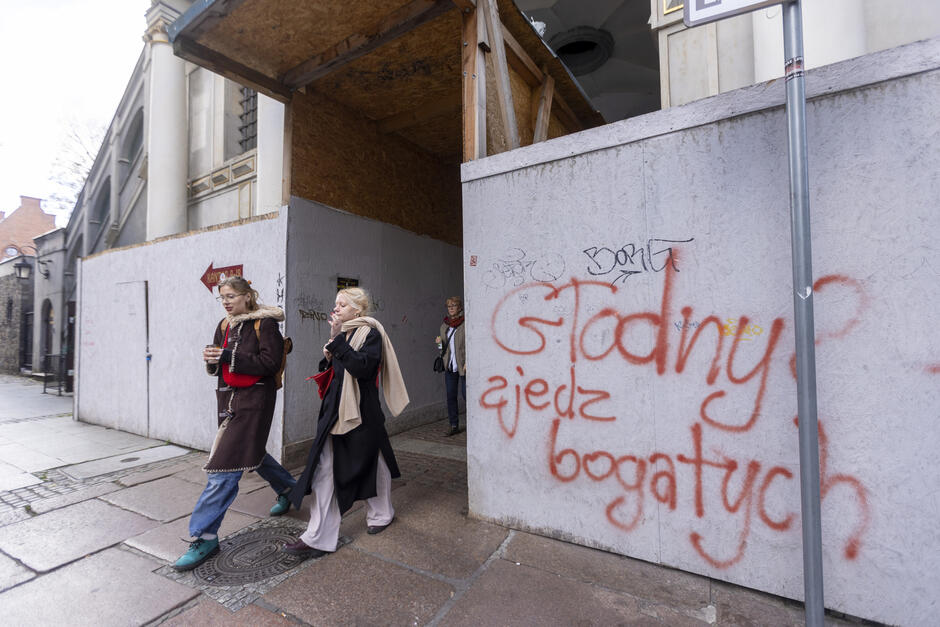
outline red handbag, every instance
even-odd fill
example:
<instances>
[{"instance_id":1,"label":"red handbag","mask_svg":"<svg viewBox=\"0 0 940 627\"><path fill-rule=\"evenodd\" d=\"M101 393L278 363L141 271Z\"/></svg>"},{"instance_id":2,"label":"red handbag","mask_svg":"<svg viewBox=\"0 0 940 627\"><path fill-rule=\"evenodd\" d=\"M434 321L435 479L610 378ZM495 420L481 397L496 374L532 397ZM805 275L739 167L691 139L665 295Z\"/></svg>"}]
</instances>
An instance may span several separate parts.
<instances>
[{"instance_id":1,"label":"red handbag","mask_svg":"<svg viewBox=\"0 0 940 627\"><path fill-rule=\"evenodd\" d=\"M238 388L245 387L249 387L261 380L261 376L250 375L231 372L228 364L222 364L222 373L223 379L229 386ZM223 343L223 348L227 347L227 343L229 327L226 327Z\"/></svg>"},{"instance_id":2,"label":"red handbag","mask_svg":"<svg viewBox=\"0 0 940 627\"><path fill-rule=\"evenodd\" d=\"M333 378L334 372L332 365L326 370L307 378L306 380L314 379L318 387L318 394L321 401L325 396L328 388Z\"/></svg>"}]
</instances>

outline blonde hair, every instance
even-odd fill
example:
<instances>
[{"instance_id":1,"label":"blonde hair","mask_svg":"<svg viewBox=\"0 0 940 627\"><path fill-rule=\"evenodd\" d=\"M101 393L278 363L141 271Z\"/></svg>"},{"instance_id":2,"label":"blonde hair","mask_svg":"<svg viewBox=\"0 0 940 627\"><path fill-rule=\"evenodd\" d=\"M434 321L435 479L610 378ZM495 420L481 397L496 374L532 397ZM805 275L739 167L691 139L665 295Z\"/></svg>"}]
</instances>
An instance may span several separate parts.
<instances>
[{"instance_id":1,"label":"blonde hair","mask_svg":"<svg viewBox=\"0 0 940 627\"><path fill-rule=\"evenodd\" d=\"M227 277L218 283L218 288L220 293L222 287L229 287L240 295L249 294L247 306L247 311L253 311L259 308L258 302L259 298L258 292L251 287L250 281L240 276L235 275Z\"/></svg>"},{"instance_id":2,"label":"blonde hair","mask_svg":"<svg viewBox=\"0 0 940 627\"><path fill-rule=\"evenodd\" d=\"M369 294L365 289L358 287L350 287L342 289L337 292L337 297L341 294L347 297L351 304L359 310L359 315L364 316L369 315L372 311L372 302Z\"/></svg>"},{"instance_id":3,"label":"blonde hair","mask_svg":"<svg viewBox=\"0 0 940 627\"><path fill-rule=\"evenodd\" d=\"M450 304L454 304L462 310L463 308L463 302L461 297L457 296L452 296L447 298L445 302L445 306L449 306Z\"/></svg>"}]
</instances>

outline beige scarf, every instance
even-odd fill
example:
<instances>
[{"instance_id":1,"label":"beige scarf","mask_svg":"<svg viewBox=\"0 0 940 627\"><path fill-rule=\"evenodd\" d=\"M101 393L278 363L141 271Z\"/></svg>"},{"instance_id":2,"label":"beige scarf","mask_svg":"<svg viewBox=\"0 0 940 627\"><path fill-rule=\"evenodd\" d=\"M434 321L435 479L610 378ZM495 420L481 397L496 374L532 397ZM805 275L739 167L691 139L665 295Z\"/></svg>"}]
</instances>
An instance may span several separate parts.
<instances>
[{"instance_id":1,"label":"beige scarf","mask_svg":"<svg viewBox=\"0 0 940 627\"><path fill-rule=\"evenodd\" d=\"M349 344L353 350L360 350L371 328L378 330L382 339L382 356L380 364L380 380L386 403L393 416L398 416L409 402L408 394L403 380L395 351L381 323L370 317L359 317L343 323L341 331L345 332L356 329ZM339 417L331 432L334 436L347 433L361 424L362 420L360 412L360 390L355 378L345 370L339 408Z\"/></svg>"}]
</instances>

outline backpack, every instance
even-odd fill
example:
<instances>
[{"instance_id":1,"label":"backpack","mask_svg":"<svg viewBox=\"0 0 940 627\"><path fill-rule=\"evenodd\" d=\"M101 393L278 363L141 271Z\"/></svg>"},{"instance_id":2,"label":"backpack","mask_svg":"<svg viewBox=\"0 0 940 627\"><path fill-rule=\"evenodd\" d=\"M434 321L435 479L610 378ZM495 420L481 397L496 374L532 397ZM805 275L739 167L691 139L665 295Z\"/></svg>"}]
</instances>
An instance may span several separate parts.
<instances>
[{"instance_id":1,"label":"backpack","mask_svg":"<svg viewBox=\"0 0 940 627\"><path fill-rule=\"evenodd\" d=\"M283 337L283 350L281 363L279 369L273 376L276 390L283 386L283 376L286 366L287 355L292 351L292 341L290 337ZM253 326L258 340L260 344L260 319L256 319ZM223 319L220 323L220 328L224 334L227 325L227 320Z\"/></svg>"}]
</instances>

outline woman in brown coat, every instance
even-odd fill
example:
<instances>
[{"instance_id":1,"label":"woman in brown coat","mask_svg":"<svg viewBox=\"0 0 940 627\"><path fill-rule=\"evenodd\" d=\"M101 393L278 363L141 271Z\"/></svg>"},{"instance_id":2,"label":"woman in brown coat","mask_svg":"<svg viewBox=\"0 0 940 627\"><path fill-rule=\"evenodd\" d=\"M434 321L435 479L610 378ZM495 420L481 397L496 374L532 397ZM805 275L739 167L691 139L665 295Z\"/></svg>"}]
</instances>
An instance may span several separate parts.
<instances>
[{"instance_id":1,"label":"woman in brown coat","mask_svg":"<svg viewBox=\"0 0 940 627\"><path fill-rule=\"evenodd\" d=\"M275 377L282 363L284 341L277 325L285 316L280 308L261 305L257 302L258 294L243 277L232 276L219 283L219 296L227 315L216 327L213 345L205 348L203 355L209 374L218 377L218 431L204 469L208 474L207 485L195 506L189 525L192 540L189 550L173 564L177 570L193 569L219 550L218 531L225 513L238 493L238 483L244 471L256 471L279 494L271 515L282 515L289 507L286 495L295 484L294 479L265 449L276 401Z\"/></svg>"}]
</instances>

